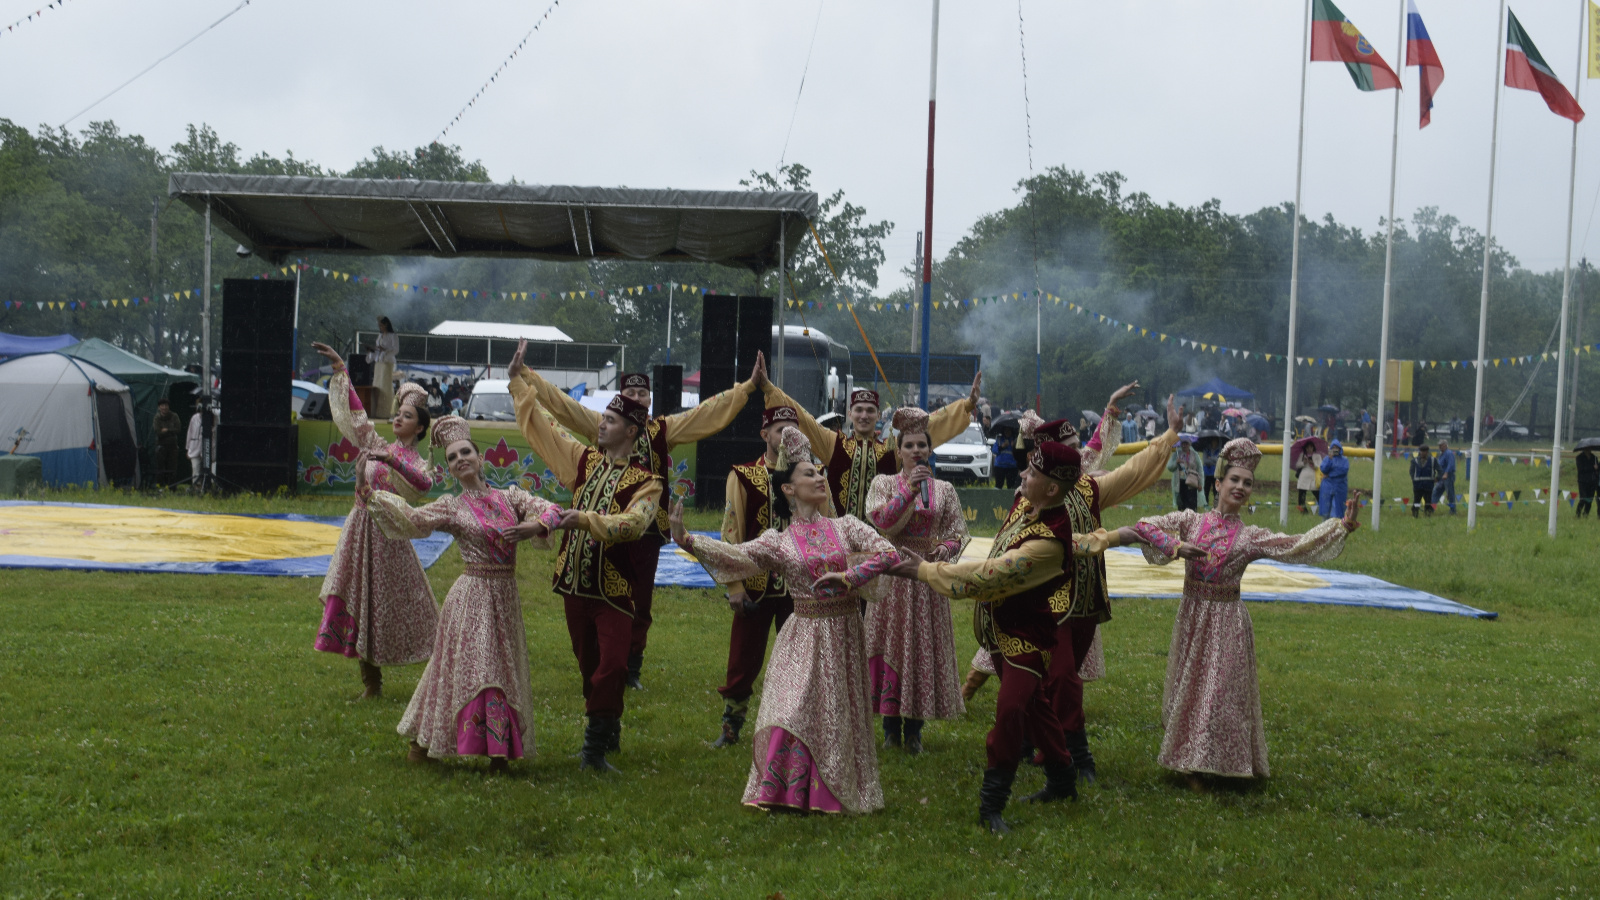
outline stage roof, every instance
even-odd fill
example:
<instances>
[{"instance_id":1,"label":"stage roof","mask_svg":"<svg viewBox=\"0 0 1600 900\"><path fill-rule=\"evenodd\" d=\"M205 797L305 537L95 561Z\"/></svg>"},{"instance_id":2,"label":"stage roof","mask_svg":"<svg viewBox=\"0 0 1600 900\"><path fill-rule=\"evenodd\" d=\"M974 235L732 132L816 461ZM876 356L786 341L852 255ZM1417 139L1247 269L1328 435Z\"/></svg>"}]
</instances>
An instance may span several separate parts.
<instances>
[{"instance_id":1,"label":"stage roof","mask_svg":"<svg viewBox=\"0 0 1600 900\"><path fill-rule=\"evenodd\" d=\"M566 261L608 259L709 262L758 270L776 266L780 220L785 223L785 255L791 255L806 236L806 222L817 215L818 196L811 192L702 191L195 173L171 174L168 194L202 214L209 199L216 225L255 254L278 262L294 253L519 257Z\"/></svg>"},{"instance_id":2,"label":"stage roof","mask_svg":"<svg viewBox=\"0 0 1600 900\"><path fill-rule=\"evenodd\" d=\"M430 330L429 334L442 336L483 337L516 340L572 342L572 338L560 329L554 326L446 320Z\"/></svg>"}]
</instances>

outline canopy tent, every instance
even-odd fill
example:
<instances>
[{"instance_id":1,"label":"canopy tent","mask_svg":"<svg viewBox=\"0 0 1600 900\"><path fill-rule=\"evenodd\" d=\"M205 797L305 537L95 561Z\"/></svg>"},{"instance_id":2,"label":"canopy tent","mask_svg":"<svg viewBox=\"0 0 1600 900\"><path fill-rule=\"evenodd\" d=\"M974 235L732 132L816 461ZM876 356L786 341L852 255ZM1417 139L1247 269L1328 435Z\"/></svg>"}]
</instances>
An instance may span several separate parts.
<instances>
[{"instance_id":1,"label":"canopy tent","mask_svg":"<svg viewBox=\"0 0 1600 900\"><path fill-rule=\"evenodd\" d=\"M815 192L701 191L195 173L174 173L169 179L169 194L203 215L208 204L221 229L257 255L278 261L294 253L516 257L571 261L600 258L717 263L760 271L778 265L781 235L784 257L790 257L806 235L805 223L818 213Z\"/></svg>"},{"instance_id":2,"label":"canopy tent","mask_svg":"<svg viewBox=\"0 0 1600 900\"><path fill-rule=\"evenodd\" d=\"M66 354L92 363L115 376L130 388L137 436L142 463L153 468L156 442L154 422L160 399L170 397L172 410L178 415L186 427L194 408L194 389L199 386L200 379L197 375L159 365L97 338L91 338L61 351Z\"/></svg>"},{"instance_id":3,"label":"canopy tent","mask_svg":"<svg viewBox=\"0 0 1600 900\"><path fill-rule=\"evenodd\" d=\"M1178 397L1198 397L1225 402L1234 402L1246 404L1254 403L1254 394L1248 390L1231 385L1218 378L1214 377L1203 384L1178 391Z\"/></svg>"},{"instance_id":4,"label":"canopy tent","mask_svg":"<svg viewBox=\"0 0 1600 900\"><path fill-rule=\"evenodd\" d=\"M66 334L38 337L23 336L0 332L0 359L16 356L53 351L72 345L78 342L74 336Z\"/></svg>"},{"instance_id":5,"label":"canopy tent","mask_svg":"<svg viewBox=\"0 0 1600 900\"><path fill-rule=\"evenodd\" d=\"M110 373L89 362L54 352L18 357L0 364L0 450L40 458L45 483L52 486L83 484L137 486L139 471L130 388Z\"/></svg>"}]
</instances>

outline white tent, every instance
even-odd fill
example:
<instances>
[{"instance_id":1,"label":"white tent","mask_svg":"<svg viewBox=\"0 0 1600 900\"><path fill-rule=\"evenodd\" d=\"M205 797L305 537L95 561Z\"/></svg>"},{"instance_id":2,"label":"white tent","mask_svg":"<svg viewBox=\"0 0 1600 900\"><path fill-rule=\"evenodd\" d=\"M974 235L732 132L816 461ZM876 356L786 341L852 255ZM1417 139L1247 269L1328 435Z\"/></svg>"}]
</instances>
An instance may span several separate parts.
<instances>
[{"instance_id":1,"label":"white tent","mask_svg":"<svg viewBox=\"0 0 1600 900\"><path fill-rule=\"evenodd\" d=\"M139 473L132 399L129 387L105 370L86 361L53 352L17 357L0 363L0 451L36 456L41 460L45 482L50 485L113 484L137 486Z\"/></svg>"}]
</instances>

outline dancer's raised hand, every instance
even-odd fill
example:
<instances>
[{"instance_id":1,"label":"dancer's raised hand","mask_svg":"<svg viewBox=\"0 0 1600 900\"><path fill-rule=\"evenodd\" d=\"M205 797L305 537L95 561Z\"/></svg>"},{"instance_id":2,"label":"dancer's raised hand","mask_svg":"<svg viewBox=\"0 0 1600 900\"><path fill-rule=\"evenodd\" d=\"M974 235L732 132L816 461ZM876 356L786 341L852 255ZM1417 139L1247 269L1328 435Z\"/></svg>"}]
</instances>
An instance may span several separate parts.
<instances>
[{"instance_id":1,"label":"dancer's raised hand","mask_svg":"<svg viewBox=\"0 0 1600 900\"><path fill-rule=\"evenodd\" d=\"M675 498L669 510L668 517L672 540L681 546L688 540L688 533L683 522L684 511L682 498Z\"/></svg>"},{"instance_id":2,"label":"dancer's raised hand","mask_svg":"<svg viewBox=\"0 0 1600 900\"><path fill-rule=\"evenodd\" d=\"M1352 492L1352 496L1347 501L1343 524L1347 532L1352 532L1358 528L1360 524L1358 518L1360 503L1361 491L1357 490Z\"/></svg>"},{"instance_id":3,"label":"dancer's raised hand","mask_svg":"<svg viewBox=\"0 0 1600 900\"><path fill-rule=\"evenodd\" d=\"M980 396L982 377L982 373L980 370L975 376L969 394L969 401L976 410L980 401Z\"/></svg>"},{"instance_id":4,"label":"dancer's raised hand","mask_svg":"<svg viewBox=\"0 0 1600 900\"><path fill-rule=\"evenodd\" d=\"M1170 431L1176 432L1180 432L1182 428L1182 418L1178 412L1175 400L1175 395L1169 394L1166 407L1168 427Z\"/></svg>"},{"instance_id":5,"label":"dancer's raised hand","mask_svg":"<svg viewBox=\"0 0 1600 900\"><path fill-rule=\"evenodd\" d=\"M507 367L507 378L511 380L517 379L525 369L524 359L527 346L527 339L520 339L513 357Z\"/></svg>"},{"instance_id":6,"label":"dancer's raised hand","mask_svg":"<svg viewBox=\"0 0 1600 900\"><path fill-rule=\"evenodd\" d=\"M345 364L340 354L329 345L321 342L313 342L312 345L317 353L328 359L333 369L337 371L345 367Z\"/></svg>"},{"instance_id":7,"label":"dancer's raised hand","mask_svg":"<svg viewBox=\"0 0 1600 900\"><path fill-rule=\"evenodd\" d=\"M763 390L770 384L763 352L758 351L756 360L752 368L750 380L756 389Z\"/></svg>"},{"instance_id":8,"label":"dancer's raised hand","mask_svg":"<svg viewBox=\"0 0 1600 900\"><path fill-rule=\"evenodd\" d=\"M1136 380L1119 388L1110 395L1107 404L1107 408L1112 411L1111 415L1120 415L1121 411L1118 402L1131 394L1140 387L1140 381Z\"/></svg>"}]
</instances>

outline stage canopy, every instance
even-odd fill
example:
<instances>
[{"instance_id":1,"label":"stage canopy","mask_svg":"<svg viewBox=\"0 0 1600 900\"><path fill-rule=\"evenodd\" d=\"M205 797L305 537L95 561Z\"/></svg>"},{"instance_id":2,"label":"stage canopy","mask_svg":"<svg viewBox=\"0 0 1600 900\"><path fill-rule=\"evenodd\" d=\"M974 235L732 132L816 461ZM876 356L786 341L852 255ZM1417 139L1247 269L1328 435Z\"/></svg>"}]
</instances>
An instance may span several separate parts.
<instances>
[{"instance_id":1,"label":"stage canopy","mask_svg":"<svg viewBox=\"0 0 1600 900\"><path fill-rule=\"evenodd\" d=\"M1233 386L1214 377L1203 384L1178 391L1178 397L1200 397L1225 402L1233 402L1248 404L1254 401L1254 394L1246 389Z\"/></svg>"},{"instance_id":2,"label":"stage canopy","mask_svg":"<svg viewBox=\"0 0 1600 900\"><path fill-rule=\"evenodd\" d=\"M278 262L294 253L517 257L570 261L600 258L718 263L760 271L778 265L780 222L786 258L807 238L806 224L819 210L815 192L702 191L310 177L180 173L170 176L169 195L202 214L209 202L219 228L258 255Z\"/></svg>"},{"instance_id":3,"label":"stage canopy","mask_svg":"<svg viewBox=\"0 0 1600 900\"><path fill-rule=\"evenodd\" d=\"M0 332L0 358L47 352L78 343L76 338L68 334L40 337L32 337Z\"/></svg>"}]
</instances>

